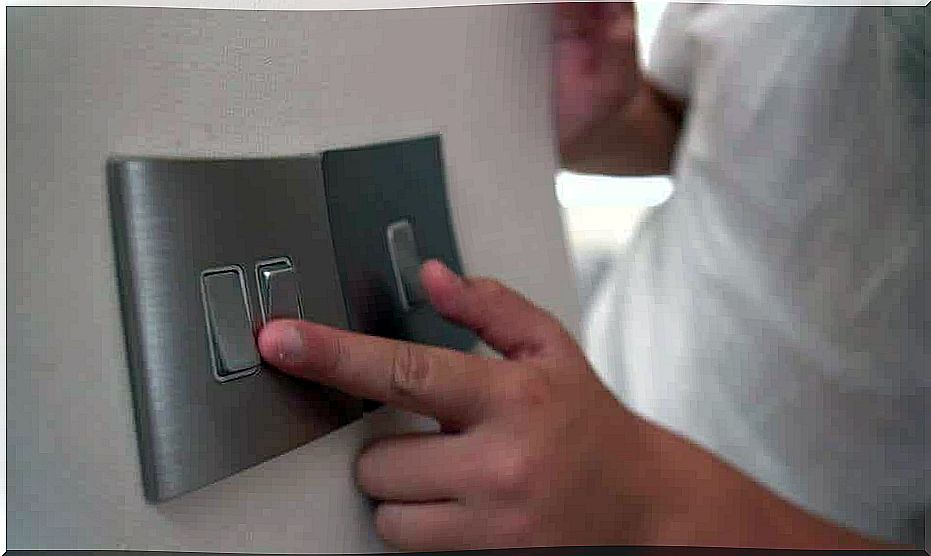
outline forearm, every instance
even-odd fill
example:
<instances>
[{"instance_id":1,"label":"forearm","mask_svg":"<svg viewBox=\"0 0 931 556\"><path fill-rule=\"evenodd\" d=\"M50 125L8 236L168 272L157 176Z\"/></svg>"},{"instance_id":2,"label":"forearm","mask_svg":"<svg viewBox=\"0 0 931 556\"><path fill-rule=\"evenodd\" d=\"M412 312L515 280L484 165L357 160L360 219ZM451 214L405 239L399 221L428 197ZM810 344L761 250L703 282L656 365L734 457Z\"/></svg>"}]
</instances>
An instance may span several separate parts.
<instances>
[{"instance_id":1,"label":"forearm","mask_svg":"<svg viewBox=\"0 0 931 556\"><path fill-rule=\"evenodd\" d=\"M661 446L656 453L663 460L656 462L660 469L665 469L656 486L663 511L655 513L656 519L644 526L644 544L673 545L813 549L875 549L896 547L873 540L813 515L781 498L705 450L686 440L658 428L656 446Z\"/></svg>"},{"instance_id":2,"label":"forearm","mask_svg":"<svg viewBox=\"0 0 931 556\"><path fill-rule=\"evenodd\" d=\"M633 98L569 144L563 144L560 148L563 167L576 172L624 176L649 175L665 175L670 173L671 163L682 125L684 104L661 92L646 80L641 78L638 91Z\"/></svg>"}]
</instances>

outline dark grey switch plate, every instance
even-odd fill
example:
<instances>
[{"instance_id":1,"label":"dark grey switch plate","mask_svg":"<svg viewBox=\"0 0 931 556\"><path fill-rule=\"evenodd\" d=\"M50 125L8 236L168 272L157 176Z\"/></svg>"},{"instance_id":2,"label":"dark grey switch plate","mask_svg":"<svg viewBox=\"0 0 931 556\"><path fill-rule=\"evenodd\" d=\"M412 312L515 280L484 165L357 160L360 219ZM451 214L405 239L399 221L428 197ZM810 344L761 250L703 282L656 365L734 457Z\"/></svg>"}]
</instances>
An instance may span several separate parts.
<instances>
[{"instance_id":1,"label":"dark grey switch plate","mask_svg":"<svg viewBox=\"0 0 931 556\"><path fill-rule=\"evenodd\" d=\"M467 351L475 346L476 339L471 332L446 322L426 303L413 303L408 311L398 287L400 269L393 264L388 243L389 228L406 220L413 232L416 249L422 260L437 258L459 274L462 269L449 211L440 137L428 137L325 152L323 162L327 200L334 247L351 329L364 333Z\"/></svg>"},{"instance_id":2,"label":"dark grey switch plate","mask_svg":"<svg viewBox=\"0 0 931 556\"><path fill-rule=\"evenodd\" d=\"M289 313L301 310L307 320L347 328L344 301L332 245L319 156L293 158L246 160L121 159L109 161L108 174L113 228L146 497L154 501L164 500L220 479L306 443L362 416L362 402L329 389L290 378L264 367L222 378L214 374L201 274L212 269L237 267L244 283L252 333L260 328L263 310L258 295L258 263L282 259L292 264L296 286L287 275L272 285L287 296L300 292L300 310L292 299L282 299ZM224 306L220 314L228 333L222 351L233 354L242 362L250 361L248 346L240 345L250 339L233 319L243 316L241 308ZM222 290L222 298L237 297Z\"/></svg>"}]
</instances>

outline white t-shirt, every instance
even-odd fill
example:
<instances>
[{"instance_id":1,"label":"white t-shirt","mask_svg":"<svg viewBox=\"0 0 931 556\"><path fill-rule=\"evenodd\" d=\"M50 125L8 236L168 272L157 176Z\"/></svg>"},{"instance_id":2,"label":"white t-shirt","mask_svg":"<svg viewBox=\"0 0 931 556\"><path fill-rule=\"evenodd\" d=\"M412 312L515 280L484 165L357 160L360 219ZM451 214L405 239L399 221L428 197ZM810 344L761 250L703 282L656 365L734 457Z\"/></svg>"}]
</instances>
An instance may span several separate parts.
<instances>
[{"instance_id":1,"label":"white t-shirt","mask_svg":"<svg viewBox=\"0 0 931 556\"><path fill-rule=\"evenodd\" d=\"M928 176L927 15L916 9L709 5L670 5L654 39L650 73L659 86L687 100L689 108L674 167L675 194L649 216L598 291L585 327L586 349L603 380L631 409L700 443L794 503L834 521L872 535L922 545L929 503L928 470L929 300L925 269Z\"/></svg>"}]
</instances>

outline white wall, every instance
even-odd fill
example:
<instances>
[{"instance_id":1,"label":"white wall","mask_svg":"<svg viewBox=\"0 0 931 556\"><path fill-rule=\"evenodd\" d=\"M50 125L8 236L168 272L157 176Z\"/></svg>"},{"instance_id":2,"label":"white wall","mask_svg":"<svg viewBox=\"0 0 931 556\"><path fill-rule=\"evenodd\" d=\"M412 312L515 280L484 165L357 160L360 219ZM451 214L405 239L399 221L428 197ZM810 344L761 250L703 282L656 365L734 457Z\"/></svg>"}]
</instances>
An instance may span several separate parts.
<instances>
[{"instance_id":1,"label":"white wall","mask_svg":"<svg viewBox=\"0 0 931 556\"><path fill-rule=\"evenodd\" d=\"M444 134L451 201L465 266L472 273L497 275L551 310L576 330L578 309L552 182L555 166L550 125L547 9L540 5L366 12L248 12L119 8L15 8L8 12L8 548L113 548L217 551L364 551L381 549L370 529L367 506L351 485L350 466L367 427L361 422L237 476L159 507L147 505L142 498L108 223L102 162L112 153L191 156L289 155L437 131Z\"/></svg>"}]
</instances>

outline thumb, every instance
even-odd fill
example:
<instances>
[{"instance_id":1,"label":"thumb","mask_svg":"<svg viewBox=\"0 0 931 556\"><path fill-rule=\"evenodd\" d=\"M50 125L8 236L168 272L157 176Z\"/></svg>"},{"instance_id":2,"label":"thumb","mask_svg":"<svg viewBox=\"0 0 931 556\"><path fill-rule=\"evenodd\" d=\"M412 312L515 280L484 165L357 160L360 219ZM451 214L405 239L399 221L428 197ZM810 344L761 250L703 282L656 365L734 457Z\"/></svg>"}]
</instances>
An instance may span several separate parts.
<instances>
[{"instance_id":1,"label":"thumb","mask_svg":"<svg viewBox=\"0 0 931 556\"><path fill-rule=\"evenodd\" d=\"M446 319L471 330L490 346L509 359L523 359L563 353L575 346L570 336L555 318L513 290L492 279L460 277L439 261L432 260L425 262L420 271L421 283L435 309Z\"/></svg>"}]
</instances>

